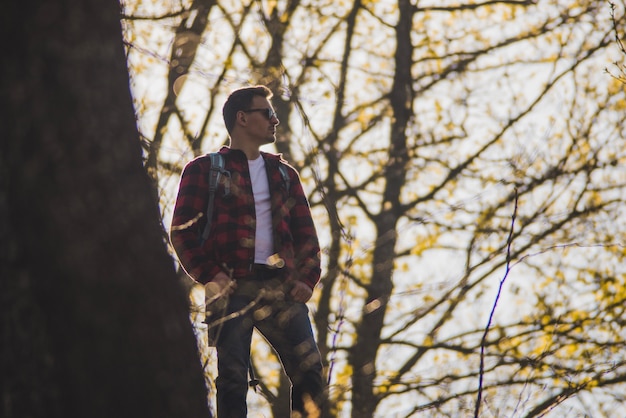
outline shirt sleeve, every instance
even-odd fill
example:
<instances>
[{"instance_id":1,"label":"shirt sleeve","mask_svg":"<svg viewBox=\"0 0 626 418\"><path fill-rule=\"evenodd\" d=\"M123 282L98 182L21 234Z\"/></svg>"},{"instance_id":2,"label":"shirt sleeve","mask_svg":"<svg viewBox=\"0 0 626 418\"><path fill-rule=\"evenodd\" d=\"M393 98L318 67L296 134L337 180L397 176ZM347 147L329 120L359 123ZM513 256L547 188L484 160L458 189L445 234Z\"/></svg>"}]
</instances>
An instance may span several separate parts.
<instances>
[{"instance_id":1,"label":"shirt sleeve","mask_svg":"<svg viewBox=\"0 0 626 418\"><path fill-rule=\"evenodd\" d=\"M201 235L206 222L206 215L208 200L208 173L199 159L196 159L187 164L183 171L181 177L170 230L171 242L181 264L186 273L195 280L203 284L209 282L222 269L206 251L201 240Z\"/></svg>"}]
</instances>

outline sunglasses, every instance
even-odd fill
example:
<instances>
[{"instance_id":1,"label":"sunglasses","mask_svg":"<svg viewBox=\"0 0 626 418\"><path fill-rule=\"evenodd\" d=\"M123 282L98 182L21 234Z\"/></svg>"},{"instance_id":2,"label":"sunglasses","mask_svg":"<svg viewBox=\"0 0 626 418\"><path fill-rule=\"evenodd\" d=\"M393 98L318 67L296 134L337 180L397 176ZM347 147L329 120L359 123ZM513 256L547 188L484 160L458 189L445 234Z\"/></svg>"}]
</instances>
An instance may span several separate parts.
<instances>
[{"instance_id":1,"label":"sunglasses","mask_svg":"<svg viewBox=\"0 0 626 418\"><path fill-rule=\"evenodd\" d=\"M242 111L246 113L255 112L263 112L263 115L269 120L270 120L274 117L278 119L276 113L273 109L269 108L255 108L251 109L245 110Z\"/></svg>"}]
</instances>

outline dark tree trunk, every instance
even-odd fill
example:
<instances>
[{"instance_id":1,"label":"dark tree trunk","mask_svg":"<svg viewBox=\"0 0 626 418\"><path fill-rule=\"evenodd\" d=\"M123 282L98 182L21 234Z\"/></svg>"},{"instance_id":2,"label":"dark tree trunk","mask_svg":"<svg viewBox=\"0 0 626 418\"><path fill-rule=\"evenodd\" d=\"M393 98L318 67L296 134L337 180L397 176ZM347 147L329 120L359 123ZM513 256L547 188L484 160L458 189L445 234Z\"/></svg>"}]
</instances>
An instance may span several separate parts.
<instances>
[{"instance_id":1,"label":"dark tree trunk","mask_svg":"<svg viewBox=\"0 0 626 418\"><path fill-rule=\"evenodd\" d=\"M2 108L0 162L0 310L2 317L0 416L7 417L210 417L205 384L188 315L186 296L176 278L175 269L161 235L158 209L143 167L130 94L117 3L98 0L70 1L7 2L0 23L4 45L0 94Z\"/></svg>"}]
</instances>

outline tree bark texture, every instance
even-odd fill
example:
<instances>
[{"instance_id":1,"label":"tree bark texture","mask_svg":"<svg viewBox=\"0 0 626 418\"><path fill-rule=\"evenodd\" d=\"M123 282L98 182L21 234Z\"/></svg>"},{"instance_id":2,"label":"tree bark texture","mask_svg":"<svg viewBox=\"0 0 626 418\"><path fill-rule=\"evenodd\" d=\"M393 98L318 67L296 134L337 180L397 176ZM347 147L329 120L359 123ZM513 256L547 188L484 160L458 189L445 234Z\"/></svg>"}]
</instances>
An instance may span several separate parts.
<instances>
[{"instance_id":1,"label":"tree bark texture","mask_svg":"<svg viewBox=\"0 0 626 418\"><path fill-rule=\"evenodd\" d=\"M2 135L0 154L0 253L2 330L1 381L2 400L0 416L7 417L209 417L206 389L188 314L186 295L176 278L174 265L161 236L157 203L152 198L150 182L144 170L132 105L119 20L119 4L94 0L80 2L58 1L13 2L7 5L0 19L5 42L1 79Z\"/></svg>"}]
</instances>

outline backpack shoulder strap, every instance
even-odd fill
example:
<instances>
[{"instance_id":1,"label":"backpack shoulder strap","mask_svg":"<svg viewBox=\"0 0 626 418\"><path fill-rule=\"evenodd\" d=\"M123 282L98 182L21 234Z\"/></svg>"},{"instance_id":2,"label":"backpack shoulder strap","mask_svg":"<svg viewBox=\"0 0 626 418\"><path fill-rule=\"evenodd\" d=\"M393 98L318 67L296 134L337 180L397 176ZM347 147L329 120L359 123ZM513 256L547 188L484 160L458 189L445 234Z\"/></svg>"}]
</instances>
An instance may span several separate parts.
<instances>
[{"instance_id":1,"label":"backpack shoulder strap","mask_svg":"<svg viewBox=\"0 0 626 418\"><path fill-rule=\"evenodd\" d=\"M290 186L290 179L287 167L282 162L278 162L278 167L284 181L287 193L289 196Z\"/></svg>"},{"instance_id":2,"label":"backpack shoulder strap","mask_svg":"<svg viewBox=\"0 0 626 418\"><path fill-rule=\"evenodd\" d=\"M202 237L201 241L204 242L208 237L210 232L211 226L215 195L221 176L224 171L224 157L218 152L209 153L211 164L209 176L209 194L206 215L206 224L201 237Z\"/></svg>"}]
</instances>

